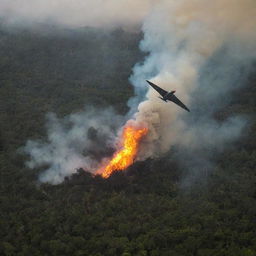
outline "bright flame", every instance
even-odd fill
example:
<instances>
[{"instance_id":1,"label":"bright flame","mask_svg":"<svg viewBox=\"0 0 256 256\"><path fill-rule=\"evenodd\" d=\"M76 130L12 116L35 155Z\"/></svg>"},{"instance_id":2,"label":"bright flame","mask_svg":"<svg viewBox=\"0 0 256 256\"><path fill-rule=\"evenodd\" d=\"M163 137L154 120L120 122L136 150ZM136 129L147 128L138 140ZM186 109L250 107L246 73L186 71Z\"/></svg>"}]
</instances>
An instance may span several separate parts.
<instances>
[{"instance_id":1,"label":"bright flame","mask_svg":"<svg viewBox=\"0 0 256 256\"><path fill-rule=\"evenodd\" d=\"M147 135L148 129L146 128L139 128L130 126L126 126L123 131L122 135L121 144L121 149L114 153L114 154L111 160L103 167L98 170L97 173L100 173L103 178L107 178L115 171L120 171L125 169L131 165L133 163L138 151L139 145L139 143L143 136Z\"/></svg>"}]
</instances>

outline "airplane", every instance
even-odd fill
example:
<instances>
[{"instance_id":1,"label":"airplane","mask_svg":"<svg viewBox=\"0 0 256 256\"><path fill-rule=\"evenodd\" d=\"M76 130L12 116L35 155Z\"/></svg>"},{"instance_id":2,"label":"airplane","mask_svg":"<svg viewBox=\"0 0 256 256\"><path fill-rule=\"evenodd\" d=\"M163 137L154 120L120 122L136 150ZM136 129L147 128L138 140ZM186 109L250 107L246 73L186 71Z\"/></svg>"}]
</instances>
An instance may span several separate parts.
<instances>
[{"instance_id":1,"label":"airplane","mask_svg":"<svg viewBox=\"0 0 256 256\"><path fill-rule=\"evenodd\" d=\"M189 112L191 111L173 94L177 91L174 90L169 92L167 91L166 91L155 84L147 80L146 80L149 85L155 89L161 96L160 99L166 102L168 101L168 100L173 102L182 108Z\"/></svg>"}]
</instances>

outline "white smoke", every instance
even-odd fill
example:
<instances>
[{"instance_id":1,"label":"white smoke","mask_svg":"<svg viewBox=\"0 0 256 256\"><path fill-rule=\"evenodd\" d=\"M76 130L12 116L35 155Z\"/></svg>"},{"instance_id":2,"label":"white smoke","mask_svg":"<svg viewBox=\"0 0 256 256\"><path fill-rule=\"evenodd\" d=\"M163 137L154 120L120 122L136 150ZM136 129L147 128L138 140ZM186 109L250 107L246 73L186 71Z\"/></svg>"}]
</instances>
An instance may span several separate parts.
<instances>
[{"instance_id":1,"label":"white smoke","mask_svg":"<svg viewBox=\"0 0 256 256\"><path fill-rule=\"evenodd\" d=\"M114 148L114 145L117 128L121 126L122 117L117 115L112 109L100 110L90 109L81 113L73 114L63 119L58 119L55 114L49 114L47 118L47 123L48 141L28 141L23 150L30 155L30 159L27 164L31 168L44 166L47 169L40 175L39 180L42 182L48 182L52 184L57 184L62 182L66 176L71 176L79 168L89 171L94 171L98 166L100 160L95 158L95 155L100 154L99 157L104 156L104 151L110 148Z\"/></svg>"},{"instance_id":2,"label":"white smoke","mask_svg":"<svg viewBox=\"0 0 256 256\"><path fill-rule=\"evenodd\" d=\"M144 62L135 66L131 81L135 85L136 97L129 100L129 105L134 113L136 120L148 123L150 131L140 152L140 159L161 155L170 149L171 145L180 145L191 149L191 153L196 148L203 148L222 147L225 143L230 142L239 136L245 124L244 118L235 117L223 122L214 121L213 113L221 107L228 103L228 95L239 86L242 76L239 72L241 65L247 64L256 56L255 47L252 42L256 37L256 32L253 28L256 24L256 2L249 0L219 0L215 1L197 0L167 1L162 1L153 9L143 24L144 38L140 45L141 50L149 53ZM176 96L191 108L192 113L187 113L182 109L174 105L164 104L157 98L158 94L150 87L144 102L147 85L144 79L149 79L168 91L177 90Z\"/></svg>"}]
</instances>

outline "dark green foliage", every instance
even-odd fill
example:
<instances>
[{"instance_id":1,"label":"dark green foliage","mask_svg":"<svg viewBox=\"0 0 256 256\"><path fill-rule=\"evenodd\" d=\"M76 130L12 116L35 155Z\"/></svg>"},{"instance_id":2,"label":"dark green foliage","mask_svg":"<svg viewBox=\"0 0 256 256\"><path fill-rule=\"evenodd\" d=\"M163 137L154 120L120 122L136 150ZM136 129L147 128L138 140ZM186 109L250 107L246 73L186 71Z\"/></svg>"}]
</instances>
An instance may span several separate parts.
<instances>
[{"instance_id":1,"label":"dark green foliage","mask_svg":"<svg viewBox=\"0 0 256 256\"><path fill-rule=\"evenodd\" d=\"M135 62L141 59L137 47L141 35L118 30L108 33L85 29L78 32L68 31L39 34L27 31L13 33L2 30L0 44L0 191L1 214L0 219L0 255L39 256L43 255L106 256L111 255L132 256L157 256L161 255L186 256L252 256L256 254L256 186L256 128L255 124L256 70L250 76L245 89L237 91L231 104L227 109L216 114L217 118L224 118L235 113L243 113L250 116L251 123L241 140L222 154L217 160L215 170L197 184L185 189L180 186L183 176L188 170L181 169L171 153L156 161L137 162L125 173L116 173L106 181L98 176L94 177L81 170L58 186L37 183L37 173L41 170L30 170L25 167L25 157L16 151L30 138L43 138L45 131L44 125L46 112L52 111L61 116L83 109L84 105L114 106L120 113L125 113L126 109L125 103L132 94L132 89L127 82L131 69Z\"/></svg>"}]
</instances>

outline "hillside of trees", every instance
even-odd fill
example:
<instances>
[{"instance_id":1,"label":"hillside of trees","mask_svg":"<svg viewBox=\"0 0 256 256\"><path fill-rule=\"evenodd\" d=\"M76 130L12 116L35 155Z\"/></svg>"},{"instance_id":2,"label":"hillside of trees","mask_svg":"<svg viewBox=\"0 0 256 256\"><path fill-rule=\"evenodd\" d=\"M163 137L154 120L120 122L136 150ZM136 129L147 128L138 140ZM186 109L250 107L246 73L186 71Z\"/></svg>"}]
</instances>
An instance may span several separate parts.
<instances>
[{"instance_id":1,"label":"hillside of trees","mask_svg":"<svg viewBox=\"0 0 256 256\"><path fill-rule=\"evenodd\" d=\"M235 113L246 114L250 119L250 125L239 141L218 156L214 170L188 187L182 187L182 181L189 171L180 166L174 154L168 154L159 159L136 163L124 173L116 173L106 180L99 177L93 177L88 173L81 170L60 185L39 184L38 179L39 169L33 170L27 168L25 164L27 157L18 150L30 139L45 138L45 115L51 111L61 117L78 111L91 105L104 107L113 106L119 114L125 114L127 110L126 102L134 94L128 79L135 63L143 59L143 55L137 47L142 36L140 33L116 29L108 32L84 28L75 31L54 28L50 31L44 28L41 32L26 29L10 30L0 28L0 255L11 256L46 256L50 255L95 256L214 256L252 256L256 255L256 97L256 65L253 66L244 86L235 92L228 109L220 111L217 116L228 116Z\"/></svg>"}]
</instances>

